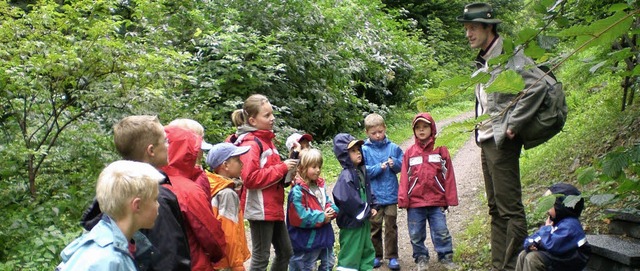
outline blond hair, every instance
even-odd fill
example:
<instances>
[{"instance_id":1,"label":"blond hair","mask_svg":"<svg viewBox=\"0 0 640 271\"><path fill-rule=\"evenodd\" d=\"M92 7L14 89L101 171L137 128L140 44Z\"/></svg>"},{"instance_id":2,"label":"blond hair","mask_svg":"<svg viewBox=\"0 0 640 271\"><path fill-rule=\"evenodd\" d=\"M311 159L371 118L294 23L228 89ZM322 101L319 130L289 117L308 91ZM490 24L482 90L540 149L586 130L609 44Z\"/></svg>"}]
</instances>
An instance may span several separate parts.
<instances>
[{"instance_id":1,"label":"blond hair","mask_svg":"<svg viewBox=\"0 0 640 271\"><path fill-rule=\"evenodd\" d=\"M237 127L243 125L249 125L248 121L250 117L255 117L258 115L263 104L270 102L267 97L261 94L253 94L247 98L244 102L242 109L237 109L232 113L231 118L233 125Z\"/></svg>"},{"instance_id":2,"label":"blond hair","mask_svg":"<svg viewBox=\"0 0 640 271\"><path fill-rule=\"evenodd\" d=\"M173 126L182 128L193 132L202 137L204 136L204 127L198 122L192 119L184 118L179 118L172 121L167 125L169 126Z\"/></svg>"},{"instance_id":3,"label":"blond hair","mask_svg":"<svg viewBox=\"0 0 640 271\"><path fill-rule=\"evenodd\" d=\"M113 126L115 148L124 159L138 161L145 161L146 149L149 145L157 146L159 144L164 144L164 129L157 116L145 115L137 115L133 116L129 116L124 118Z\"/></svg>"},{"instance_id":4,"label":"blond hair","mask_svg":"<svg viewBox=\"0 0 640 271\"><path fill-rule=\"evenodd\" d=\"M136 198L140 198L144 200L155 199L159 192L159 182L163 180L164 176L159 171L149 164L135 161L119 160L108 165L101 173L98 178L96 186L96 198L99 204L101 211L117 221L118 220L125 217L127 213L127 206L132 199Z\"/></svg>"},{"instance_id":5,"label":"blond hair","mask_svg":"<svg viewBox=\"0 0 640 271\"><path fill-rule=\"evenodd\" d=\"M318 149L313 148L309 149L305 149L300 151L300 158L297 169L299 174L305 181L309 181L305 173L308 168L317 165L321 168L323 164L323 158L321 153Z\"/></svg>"},{"instance_id":6,"label":"blond hair","mask_svg":"<svg viewBox=\"0 0 640 271\"><path fill-rule=\"evenodd\" d=\"M372 113L368 115L367 115L364 120L365 130L369 130L369 129L377 126L381 126L386 127L384 119L382 116L376 113Z\"/></svg>"}]
</instances>

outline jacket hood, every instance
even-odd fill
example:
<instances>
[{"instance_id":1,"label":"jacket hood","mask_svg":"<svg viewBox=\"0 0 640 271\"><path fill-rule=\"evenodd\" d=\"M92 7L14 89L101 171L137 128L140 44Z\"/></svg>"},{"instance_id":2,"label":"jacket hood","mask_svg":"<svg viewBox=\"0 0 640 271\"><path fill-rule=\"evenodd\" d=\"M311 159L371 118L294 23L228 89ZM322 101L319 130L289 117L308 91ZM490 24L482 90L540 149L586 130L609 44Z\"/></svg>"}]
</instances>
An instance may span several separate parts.
<instances>
[{"instance_id":1,"label":"jacket hood","mask_svg":"<svg viewBox=\"0 0 640 271\"><path fill-rule=\"evenodd\" d=\"M336 157L341 165L343 169L354 168L356 167L351 160L349 156L348 150L348 146L350 142L357 139L351 135L346 133L340 133L334 137L333 144L333 151ZM364 162L364 156L363 158L363 164Z\"/></svg>"},{"instance_id":2,"label":"jacket hood","mask_svg":"<svg viewBox=\"0 0 640 271\"><path fill-rule=\"evenodd\" d=\"M308 190L309 188L309 186L302 177L298 174L297 174L293 183L295 185L299 185L304 188ZM318 178L316 181L316 185L321 188L325 187L325 182L323 178Z\"/></svg>"},{"instance_id":3,"label":"jacket hood","mask_svg":"<svg viewBox=\"0 0 640 271\"><path fill-rule=\"evenodd\" d=\"M232 189L236 186L232 179L230 179L218 174L210 172L206 172L208 179L209 179L211 195L215 195L220 191L226 188L230 188Z\"/></svg>"},{"instance_id":4,"label":"jacket hood","mask_svg":"<svg viewBox=\"0 0 640 271\"><path fill-rule=\"evenodd\" d=\"M171 176L175 175L179 175L189 179L195 180L195 176L200 173L196 167L196 163L200 149L202 139L203 138L188 130L173 126L168 126L164 128L169 142L168 152L169 164L161 169Z\"/></svg>"},{"instance_id":5,"label":"jacket hood","mask_svg":"<svg viewBox=\"0 0 640 271\"><path fill-rule=\"evenodd\" d=\"M374 141L369 138L368 138L364 141L364 145L368 145L376 147L383 147L390 143L390 140L385 136L386 137L379 141Z\"/></svg>"},{"instance_id":6,"label":"jacket hood","mask_svg":"<svg viewBox=\"0 0 640 271\"><path fill-rule=\"evenodd\" d=\"M567 196L571 195L576 196L580 196L581 194L577 188L570 184L564 183L556 183L548 189L554 194L558 194L563 195L556 198L556 200L554 204L554 208L556 213L556 217L552 219L554 222L559 221L567 217L573 217L578 218L581 214L584 207L584 198L582 198L572 207L565 206L564 201Z\"/></svg>"},{"instance_id":7,"label":"jacket hood","mask_svg":"<svg viewBox=\"0 0 640 271\"><path fill-rule=\"evenodd\" d=\"M430 150L434 148L435 138L436 133L437 135L437 130L435 122L433 118L429 113L424 112L416 115L413 119L412 124L412 130L414 130L414 138L415 144L419 146L424 149L426 149L425 148ZM414 127L416 122L419 118L423 118L429 121L430 122L431 130L431 134L426 143L426 144L421 142L415 135L415 131L413 128Z\"/></svg>"},{"instance_id":8,"label":"jacket hood","mask_svg":"<svg viewBox=\"0 0 640 271\"><path fill-rule=\"evenodd\" d=\"M269 130L258 130L249 126L242 126L238 128L237 133L232 135L228 137L228 142L229 142L239 147L244 141L250 140L254 140L254 136L262 140L267 142L271 141L275 138L275 134ZM242 128L244 132L240 132ZM244 130L243 127L247 127Z\"/></svg>"}]
</instances>

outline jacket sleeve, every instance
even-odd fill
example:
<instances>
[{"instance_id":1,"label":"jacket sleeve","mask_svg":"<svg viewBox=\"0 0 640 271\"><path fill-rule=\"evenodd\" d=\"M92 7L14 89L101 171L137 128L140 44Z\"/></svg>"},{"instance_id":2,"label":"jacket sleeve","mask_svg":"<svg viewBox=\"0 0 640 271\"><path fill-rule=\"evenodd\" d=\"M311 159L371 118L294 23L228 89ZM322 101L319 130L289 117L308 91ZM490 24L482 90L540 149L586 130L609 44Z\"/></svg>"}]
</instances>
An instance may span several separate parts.
<instances>
[{"instance_id":1,"label":"jacket sleeve","mask_svg":"<svg viewBox=\"0 0 640 271\"><path fill-rule=\"evenodd\" d=\"M523 89L528 91L522 95L524 96L515 104L507 122L507 128L512 130L516 134L534 117L538 108L540 107L544 100L546 92L547 83L544 78L540 79L542 75L537 67L532 68L534 69L524 70L519 73L523 77L525 84L525 89Z\"/></svg>"},{"instance_id":2,"label":"jacket sleeve","mask_svg":"<svg viewBox=\"0 0 640 271\"><path fill-rule=\"evenodd\" d=\"M329 195L328 193L326 196L326 203L325 210L327 207L331 207L334 210L336 214L340 212L340 210L337 206L333 201Z\"/></svg>"},{"instance_id":3,"label":"jacket sleeve","mask_svg":"<svg viewBox=\"0 0 640 271\"><path fill-rule=\"evenodd\" d=\"M366 173L369 178L373 178L381 174L383 171L381 168L381 164L379 161L375 161L374 157L370 154L373 150L369 147L367 146L363 146L362 149L364 160L366 164Z\"/></svg>"},{"instance_id":4,"label":"jacket sleeve","mask_svg":"<svg viewBox=\"0 0 640 271\"><path fill-rule=\"evenodd\" d=\"M398 207L401 208L408 208L409 204L409 199L407 194L408 192L408 167L409 169L408 156L404 155L402 159L400 174L400 181L398 191Z\"/></svg>"},{"instance_id":5,"label":"jacket sleeve","mask_svg":"<svg viewBox=\"0 0 640 271\"><path fill-rule=\"evenodd\" d=\"M336 204L340 209L341 214L344 214L348 216L356 219L360 221L366 219L371 210L371 206L366 202L362 201L359 194L355 187L351 186L346 179L349 174L345 171L343 171L340 176L334 188L333 192L333 196Z\"/></svg>"},{"instance_id":6,"label":"jacket sleeve","mask_svg":"<svg viewBox=\"0 0 640 271\"><path fill-rule=\"evenodd\" d=\"M579 239L577 236L579 230L572 227L570 223L560 223L557 227L553 228L553 226L544 226L538 231L539 241L539 249L548 251L550 253L556 255L561 255L576 249L578 248L577 239Z\"/></svg>"},{"instance_id":7,"label":"jacket sleeve","mask_svg":"<svg viewBox=\"0 0 640 271\"><path fill-rule=\"evenodd\" d=\"M248 189L263 189L277 183L287 174L288 170L286 164L277 157L273 159L277 159L277 163L269 164L265 164L264 168L260 167L261 161L261 156L267 156L263 159L269 159L271 155L279 156L275 153L273 153L271 149L266 149L268 144L263 144L264 148L262 155L260 152L260 148L256 142L252 140L247 140L240 145L245 146L251 146L250 150L245 154L240 156L240 158L243 163L243 167L241 175L244 185Z\"/></svg>"},{"instance_id":8,"label":"jacket sleeve","mask_svg":"<svg viewBox=\"0 0 640 271\"><path fill-rule=\"evenodd\" d=\"M457 186L455 176L454 169L450 155L449 151L446 147L442 146L440 149L440 154L445 163L447 170L445 177L445 192L446 190L445 197L447 206L457 206L458 204Z\"/></svg>"},{"instance_id":9,"label":"jacket sleeve","mask_svg":"<svg viewBox=\"0 0 640 271\"><path fill-rule=\"evenodd\" d=\"M403 152L401 148L397 145L393 143L393 150L391 158L392 158L394 166L391 168L392 172L396 174L400 172L402 168L403 162Z\"/></svg>"},{"instance_id":10,"label":"jacket sleeve","mask_svg":"<svg viewBox=\"0 0 640 271\"><path fill-rule=\"evenodd\" d=\"M193 192L193 199L189 205L189 210L183 210L183 214L191 226L196 239L200 245L204 248L209 258L213 262L217 262L225 256L226 243L224 233L220 222L214 216L211 210L211 206L203 191L198 190Z\"/></svg>"}]
</instances>

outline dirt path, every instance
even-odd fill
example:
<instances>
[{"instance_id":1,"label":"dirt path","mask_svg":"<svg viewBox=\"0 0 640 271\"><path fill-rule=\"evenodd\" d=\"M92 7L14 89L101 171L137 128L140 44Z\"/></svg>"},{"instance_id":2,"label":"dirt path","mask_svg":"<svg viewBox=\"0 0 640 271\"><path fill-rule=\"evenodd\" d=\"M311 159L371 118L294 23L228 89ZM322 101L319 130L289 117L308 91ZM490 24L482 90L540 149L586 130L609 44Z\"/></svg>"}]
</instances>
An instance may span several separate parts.
<instances>
[{"instance_id":1,"label":"dirt path","mask_svg":"<svg viewBox=\"0 0 640 271\"><path fill-rule=\"evenodd\" d=\"M459 206L450 207L447 216L447 224L453 238L454 251L455 251L457 238L464 230L468 224L475 216L482 215L486 213L478 197L479 193L484 192L480 159L480 150L476 145L472 134L469 134L469 140L458 151L453 158L453 163L455 171L456 177L459 201ZM398 231L399 261L401 265L401 270L416 270L416 265L413 261L412 254L412 249L408 233L406 210L399 210L397 219ZM439 132L448 125L455 122L459 122L467 119L473 117L473 112L468 112L452 118L441 120L436 120ZM446 270L437 264L437 255L433 248L430 236L428 234L426 244L429 249L429 254L431 258L429 269L430 271L441 270ZM413 142L413 137L398 145L405 151ZM387 260L380 268L374 270L384 271L391 270L386 266ZM338 242L338 227L333 223L336 236L336 242ZM248 245L251 247L250 235L247 228ZM247 269L249 266L250 260L244 263ZM329 193L333 186L328 187Z\"/></svg>"}]
</instances>

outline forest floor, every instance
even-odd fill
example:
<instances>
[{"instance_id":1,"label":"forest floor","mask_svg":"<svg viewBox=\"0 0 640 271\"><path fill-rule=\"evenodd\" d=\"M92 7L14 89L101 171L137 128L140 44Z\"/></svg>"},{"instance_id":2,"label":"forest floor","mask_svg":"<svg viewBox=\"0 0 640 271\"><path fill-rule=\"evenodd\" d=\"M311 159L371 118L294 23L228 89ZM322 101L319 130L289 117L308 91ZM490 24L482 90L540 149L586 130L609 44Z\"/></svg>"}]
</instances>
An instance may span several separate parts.
<instances>
[{"instance_id":1,"label":"forest floor","mask_svg":"<svg viewBox=\"0 0 640 271\"><path fill-rule=\"evenodd\" d=\"M480 161L480 148L476 145L472 134L470 134L469 139L458 151L453 158L453 162L458 190L459 205L450 207L447 214L447 224L453 239L453 247L455 252L457 237L462 234L469 223L476 217L487 213L479 197L480 193L484 192L484 186ZM399 255L398 260L401 266L401 270L416 270L417 268L412 257L412 249L408 232L406 210L399 210L397 219ZM437 255L433 248L433 244L428 233L425 243L429 250L430 261L428 269L432 271L441 270L447 270L437 262ZM452 118L441 120L435 120L440 131L449 124L463 121L469 118L473 117L473 112L467 112ZM404 152L410 145L414 143L414 139L410 138L399 144ZM390 270L387 266L388 260L384 259L382 267L373 270L384 271ZM248 227L246 233L249 247L251 247L251 243L249 230ZM333 222L336 238L336 242L338 242L338 229ZM244 263L247 270L250 265L250 259ZM332 185L327 189L329 193L333 186ZM272 256L275 255L272 250Z\"/></svg>"}]
</instances>

